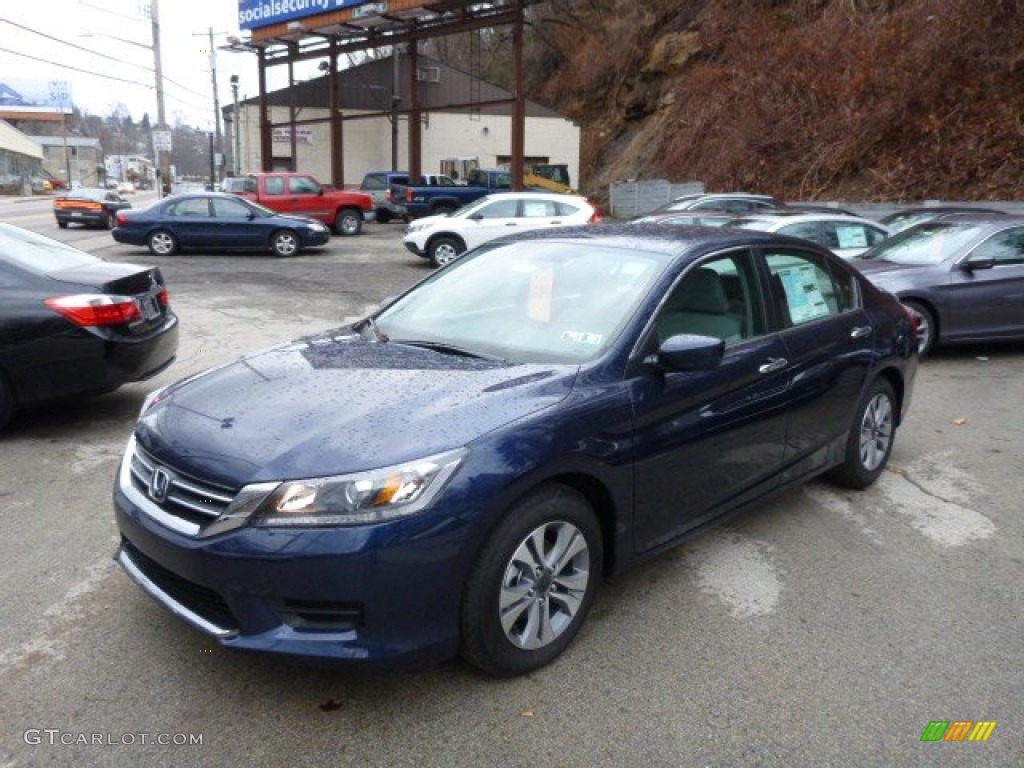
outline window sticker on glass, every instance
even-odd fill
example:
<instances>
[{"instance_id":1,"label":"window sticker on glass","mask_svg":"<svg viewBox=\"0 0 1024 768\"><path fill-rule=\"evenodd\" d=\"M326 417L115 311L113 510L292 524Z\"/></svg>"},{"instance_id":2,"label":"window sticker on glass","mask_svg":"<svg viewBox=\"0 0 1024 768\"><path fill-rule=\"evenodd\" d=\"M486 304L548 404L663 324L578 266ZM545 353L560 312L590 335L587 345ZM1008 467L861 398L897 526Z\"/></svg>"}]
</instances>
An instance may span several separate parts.
<instances>
[{"instance_id":1,"label":"window sticker on glass","mask_svg":"<svg viewBox=\"0 0 1024 768\"><path fill-rule=\"evenodd\" d=\"M539 269L532 274L530 279L527 312L529 319L538 322L546 323L550 321L552 312L552 306L554 275L553 269L549 265Z\"/></svg>"},{"instance_id":2,"label":"window sticker on glass","mask_svg":"<svg viewBox=\"0 0 1024 768\"><path fill-rule=\"evenodd\" d=\"M836 226L836 232L840 248L865 248L868 246L866 233L864 226L856 225L858 226Z\"/></svg>"},{"instance_id":3,"label":"window sticker on glass","mask_svg":"<svg viewBox=\"0 0 1024 768\"><path fill-rule=\"evenodd\" d=\"M571 331L564 331L561 337L563 341L575 344L599 346L603 339L603 334Z\"/></svg>"},{"instance_id":4,"label":"window sticker on glass","mask_svg":"<svg viewBox=\"0 0 1024 768\"><path fill-rule=\"evenodd\" d=\"M781 269L777 273L782 282L786 297L791 319L794 324L800 324L829 314L829 308L822 295L819 287L815 265L806 264L801 266Z\"/></svg>"}]
</instances>

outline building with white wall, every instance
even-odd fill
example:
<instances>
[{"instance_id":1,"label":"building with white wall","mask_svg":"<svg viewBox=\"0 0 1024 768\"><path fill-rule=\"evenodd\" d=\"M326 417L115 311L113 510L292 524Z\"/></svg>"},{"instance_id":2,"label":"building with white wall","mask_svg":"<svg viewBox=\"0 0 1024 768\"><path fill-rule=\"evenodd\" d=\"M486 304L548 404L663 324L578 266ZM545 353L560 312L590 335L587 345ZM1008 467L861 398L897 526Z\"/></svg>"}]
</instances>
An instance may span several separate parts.
<instances>
[{"instance_id":1,"label":"building with white wall","mask_svg":"<svg viewBox=\"0 0 1024 768\"><path fill-rule=\"evenodd\" d=\"M507 167L511 162L512 92L420 55L417 82L417 98L421 114L421 167L424 172L456 173L461 177L471 168ZM409 118L400 111L408 102L400 96L408 84L408 74L396 78L391 58L372 61L339 72L334 84L343 119L342 135L344 184L358 185L366 172L391 169L394 156L400 169L407 168ZM272 167L307 172L328 183L331 179L331 150L329 114L331 78L325 75L267 94L270 121L274 126ZM566 163L574 186L579 182L580 126L538 103L526 101L525 163ZM242 173L258 171L261 165L258 98L239 103L239 168ZM228 130L228 147L235 147L233 106L223 108ZM397 129L393 129L391 108L394 94L398 111ZM293 146L289 125L294 113L295 139Z\"/></svg>"}]
</instances>

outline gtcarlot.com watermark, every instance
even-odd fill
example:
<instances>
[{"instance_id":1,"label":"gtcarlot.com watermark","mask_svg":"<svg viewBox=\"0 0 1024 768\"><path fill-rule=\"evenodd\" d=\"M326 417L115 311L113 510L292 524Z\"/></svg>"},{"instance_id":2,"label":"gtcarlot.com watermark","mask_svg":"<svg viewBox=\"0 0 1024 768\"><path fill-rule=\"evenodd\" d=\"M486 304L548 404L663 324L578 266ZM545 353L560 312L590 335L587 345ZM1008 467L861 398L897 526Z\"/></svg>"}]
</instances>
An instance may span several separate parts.
<instances>
[{"instance_id":1,"label":"gtcarlot.com watermark","mask_svg":"<svg viewBox=\"0 0 1024 768\"><path fill-rule=\"evenodd\" d=\"M27 745L72 746L121 746L144 745L175 746L194 746L203 744L203 734L187 733L172 733L126 732L122 733L76 732L50 728L32 728L24 730L22 738Z\"/></svg>"}]
</instances>

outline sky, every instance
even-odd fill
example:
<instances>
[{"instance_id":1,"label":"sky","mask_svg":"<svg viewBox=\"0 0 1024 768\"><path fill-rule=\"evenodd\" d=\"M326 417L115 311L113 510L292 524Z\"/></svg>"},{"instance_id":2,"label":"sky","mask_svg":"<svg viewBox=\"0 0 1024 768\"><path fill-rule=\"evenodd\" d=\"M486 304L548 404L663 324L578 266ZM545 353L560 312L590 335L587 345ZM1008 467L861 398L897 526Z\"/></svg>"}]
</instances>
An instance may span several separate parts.
<instances>
[{"instance_id":1,"label":"sky","mask_svg":"<svg viewBox=\"0 0 1024 768\"><path fill-rule=\"evenodd\" d=\"M0 83L7 79L48 81L65 80L70 83L71 99L79 109L106 117L122 104L137 122L147 112L153 125L157 120L152 28L147 12L149 0L3 0L0 4ZM238 28L238 0L158 0L166 120L171 124L182 123L207 131L214 127L214 105L210 61L209 30L213 29L215 46L226 45L228 35L245 38ZM233 103L229 76L239 75L239 99L258 96L258 68L255 54L216 50L217 89L221 109ZM286 67L271 67L268 71L268 90L286 86Z\"/></svg>"}]
</instances>

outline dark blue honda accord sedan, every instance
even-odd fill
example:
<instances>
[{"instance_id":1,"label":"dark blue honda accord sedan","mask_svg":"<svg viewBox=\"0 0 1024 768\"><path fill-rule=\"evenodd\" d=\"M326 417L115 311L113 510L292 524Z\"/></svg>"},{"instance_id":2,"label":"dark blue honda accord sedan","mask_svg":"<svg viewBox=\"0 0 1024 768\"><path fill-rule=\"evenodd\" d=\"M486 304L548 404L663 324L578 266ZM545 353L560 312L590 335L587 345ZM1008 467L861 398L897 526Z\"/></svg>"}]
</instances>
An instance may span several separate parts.
<instances>
[{"instance_id":1,"label":"dark blue honda accord sedan","mask_svg":"<svg viewBox=\"0 0 1024 768\"><path fill-rule=\"evenodd\" d=\"M739 229L596 226L495 241L464 255L355 325L309 336L213 369L153 393L145 404L116 478L114 498L121 542L116 558L134 580L165 607L230 647L390 666L457 655L495 676L525 673L552 661L570 644L589 611L601 580L786 487L822 474L847 487L866 488L883 472L910 399L918 361L913 319L900 304L825 250L804 241Z\"/></svg>"}]
</instances>

